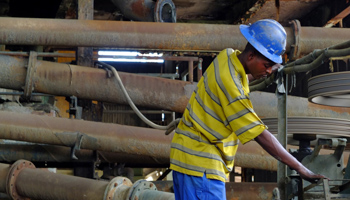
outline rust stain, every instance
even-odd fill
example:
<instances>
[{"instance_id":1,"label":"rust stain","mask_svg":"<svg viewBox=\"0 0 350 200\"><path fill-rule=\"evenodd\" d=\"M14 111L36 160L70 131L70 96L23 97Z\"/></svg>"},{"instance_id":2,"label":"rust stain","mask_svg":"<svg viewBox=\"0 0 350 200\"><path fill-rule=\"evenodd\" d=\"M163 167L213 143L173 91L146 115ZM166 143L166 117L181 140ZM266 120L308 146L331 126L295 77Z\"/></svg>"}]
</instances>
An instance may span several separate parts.
<instances>
[{"instance_id":1,"label":"rust stain","mask_svg":"<svg viewBox=\"0 0 350 200\"><path fill-rule=\"evenodd\" d=\"M338 113L350 113L350 108L342 107L329 106L321 105L309 102L308 105L308 107L317 109L326 110L331 110Z\"/></svg>"},{"instance_id":2,"label":"rust stain","mask_svg":"<svg viewBox=\"0 0 350 200\"><path fill-rule=\"evenodd\" d=\"M136 1L131 4L131 8L134 14L139 15L137 16L143 17L147 16L147 15L150 11L150 9L145 6L144 1L145 0L139 0L137 1Z\"/></svg>"}]
</instances>

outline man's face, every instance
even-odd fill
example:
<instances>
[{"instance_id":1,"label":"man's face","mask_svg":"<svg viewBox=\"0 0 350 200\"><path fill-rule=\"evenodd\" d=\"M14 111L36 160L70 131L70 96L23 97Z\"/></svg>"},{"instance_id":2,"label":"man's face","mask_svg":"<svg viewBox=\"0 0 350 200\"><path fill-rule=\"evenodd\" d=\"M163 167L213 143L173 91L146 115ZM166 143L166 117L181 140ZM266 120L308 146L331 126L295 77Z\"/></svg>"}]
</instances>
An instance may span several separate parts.
<instances>
[{"instance_id":1,"label":"man's face","mask_svg":"<svg viewBox=\"0 0 350 200\"><path fill-rule=\"evenodd\" d=\"M247 66L249 71L254 78L255 79L265 78L266 77L275 71L279 68L280 64L276 64L273 62L263 57L255 55L250 61Z\"/></svg>"}]
</instances>

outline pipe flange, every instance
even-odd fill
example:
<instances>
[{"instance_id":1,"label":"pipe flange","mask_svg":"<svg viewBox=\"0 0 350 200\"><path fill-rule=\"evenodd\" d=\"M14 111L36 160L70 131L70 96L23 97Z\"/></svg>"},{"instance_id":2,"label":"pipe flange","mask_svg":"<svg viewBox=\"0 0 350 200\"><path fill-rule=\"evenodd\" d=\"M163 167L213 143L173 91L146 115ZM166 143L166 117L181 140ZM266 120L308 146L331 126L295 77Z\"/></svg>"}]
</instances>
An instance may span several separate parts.
<instances>
[{"instance_id":1,"label":"pipe flange","mask_svg":"<svg viewBox=\"0 0 350 200\"><path fill-rule=\"evenodd\" d=\"M154 10L154 21L157 22L161 22L176 23L176 10L175 5L172 0L157 0Z\"/></svg>"},{"instance_id":2,"label":"pipe flange","mask_svg":"<svg viewBox=\"0 0 350 200\"><path fill-rule=\"evenodd\" d=\"M299 45L300 41L301 24L300 24L299 20L293 20L289 22L291 24L294 35L294 44L291 45L291 51L290 49L289 59L292 60L296 60L300 55L301 49Z\"/></svg>"},{"instance_id":3,"label":"pipe flange","mask_svg":"<svg viewBox=\"0 0 350 200\"><path fill-rule=\"evenodd\" d=\"M32 162L24 160L18 160L11 166L8 174L6 180L6 191L9 196L13 198L11 199L22 200L30 200L30 199L25 197L21 197L17 192L16 185L16 181L19 174L22 170L26 168L30 168L34 169L36 168L34 164Z\"/></svg>"},{"instance_id":4,"label":"pipe flange","mask_svg":"<svg viewBox=\"0 0 350 200\"><path fill-rule=\"evenodd\" d=\"M123 177L116 177L112 179L107 186L105 191L103 200L112 200L114 196L115 192L117 189L119 187L124 185L125 186L131 187L133 185L131 181L127 178Z\"/></svg>"},{"instance_id":5,"label":"pipe flange","mask_svg":"<svg viewBox=\"0 0 350 200\"><path fill-rule=\"evenodd\" d=\"M133 185L129 192L128 197L127 199L132 200L138 200L140 196L141 193L145 190L152 190L157 191L157 189L154 183L146 181L147 180L142 179L137 181L136 181Z\"/></svg>"}]
</instances>

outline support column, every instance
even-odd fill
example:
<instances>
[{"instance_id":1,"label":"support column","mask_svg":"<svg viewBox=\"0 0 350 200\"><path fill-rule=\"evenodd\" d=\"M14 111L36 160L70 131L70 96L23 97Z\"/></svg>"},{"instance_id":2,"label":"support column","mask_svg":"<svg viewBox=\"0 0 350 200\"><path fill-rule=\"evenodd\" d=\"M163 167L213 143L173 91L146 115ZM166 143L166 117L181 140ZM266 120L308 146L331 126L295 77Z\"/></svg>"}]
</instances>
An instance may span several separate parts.
<instances>
[{"instance_id":1,"label":"support column","mask_svg":"<svg viewBox=\"0 0 350 200\"><path fill-rule=\"evenodd\" d=\"M278 133L277 138L284 148L286 149L287 145L287 104L288 82L288 76L286 76L285 87L285 93L281 93L281 91L277 91L276 93L278 100ZM285 182L287 175L287 169L286 165L281 162L278 162L277 177L278 187L280 191L280 194L281 200L287 200L286 187L286 182ZM283 80L282 83L283 85Z\"/></svg>"},{"instance_id":2,"label":"support column","mask_svg":"<svg viewBox=\"0 0 350 200\"><path fill-rule=\"evenodd\" d=\"M82 115L82 119L92 121L102 121L102 103L89 100L79 100L78 102L79 106L83 107ZM93 15L94 7L93 9L94 4L94 0L78 0L78 5L77 10L78 20L93 20ZM77 52L76 58L77 62L77 64L81 66L94 67L93 56L93 47L78 47L76 52Z\"/></svg>"}]
</instances>

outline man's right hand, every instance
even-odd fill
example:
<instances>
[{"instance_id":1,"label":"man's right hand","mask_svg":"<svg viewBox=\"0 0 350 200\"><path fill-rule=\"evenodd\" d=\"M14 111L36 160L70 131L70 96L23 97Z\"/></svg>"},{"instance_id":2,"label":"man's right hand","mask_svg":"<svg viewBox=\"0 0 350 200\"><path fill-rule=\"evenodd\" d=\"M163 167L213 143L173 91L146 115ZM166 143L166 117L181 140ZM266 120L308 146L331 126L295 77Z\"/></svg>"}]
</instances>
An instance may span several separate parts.
<instances>
[{"instance_id":1,"label":"man's right hand","mask_svg":"<svg viewBox=\"0 0 350 200\"><path fill-rule=\"evenodd\" d=\"M311 171L305 167L303 165L302 169L298 170L297 171L302 179L304 179L311 183L316 183L321 179L327 178L328 180L328 178L323 175L319 174L316 174Z\"/></svg>"}]
</instances>

